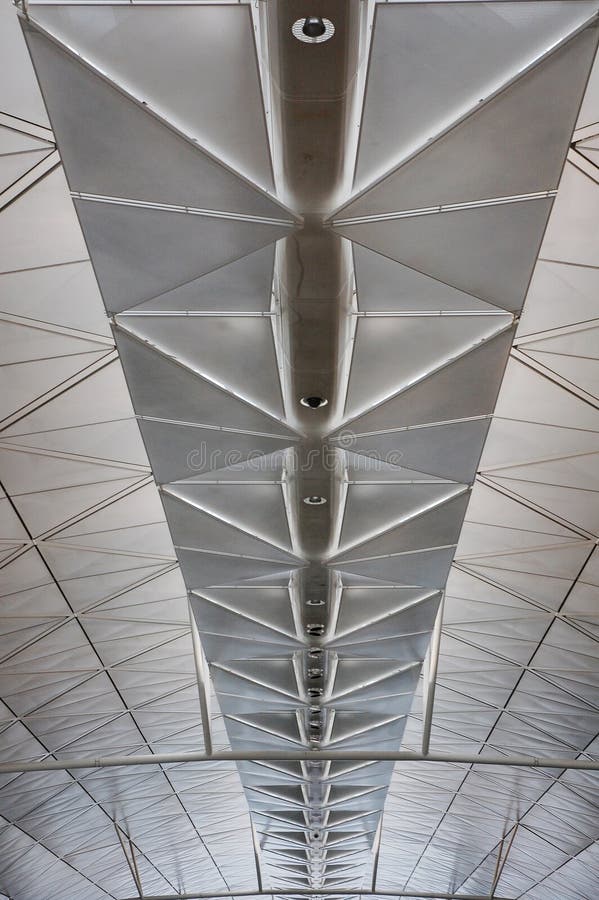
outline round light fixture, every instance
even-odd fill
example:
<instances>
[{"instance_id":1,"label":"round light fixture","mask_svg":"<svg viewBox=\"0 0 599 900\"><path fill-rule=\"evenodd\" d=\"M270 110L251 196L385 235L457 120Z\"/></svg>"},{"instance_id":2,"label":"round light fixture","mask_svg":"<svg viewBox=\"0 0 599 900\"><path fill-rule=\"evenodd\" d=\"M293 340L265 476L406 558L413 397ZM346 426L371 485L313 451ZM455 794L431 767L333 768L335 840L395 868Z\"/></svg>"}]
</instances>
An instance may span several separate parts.
<instances>
[{"instance_id":1,"label":"round light fixture","mask_svg":"<svg viewBox=\"0 0 599 900\"><path fill-rule=\"evenodd\" d=\"M311 409L317 409L327 405L328 401L327 399L316 395L309 396L303 397L300 400L300 404Z\"/></svg>"},{"instance_id":2,"label":"round light fixture","mask_svg":"<svg viewBox=\"0 0 599 900\"><path fill-rule=\"evenodd\" d=\"M335 34L335 28L332 22L328 19L316 16L308 16L299 19L294 22L292 26L292 33L295 38L305 43L321 43L330 39Z\"/></svg>"},{"instance_id":3,"label":"round light fixture","mask_svg":"<svg viewBox=\"0 0 599 900\"><path fill-rule=\"evenodd\" d=\"M314 607L315 606L324 606L326 602L324 599L318 598L311 598L306 601L306 605Z\"/></svg>"},{"instance_id":4,"label":"round light fixture","mask_svg":"<svg viewBox=\"0 0 599 900\"><path fill-rule=\"evenodd\" d=\"M323 505L327 503L327 499L325 497L318 495L310 495L303 498L303 502L308 505L313 506L318 506Z\"/></svg>"}]
</instances>

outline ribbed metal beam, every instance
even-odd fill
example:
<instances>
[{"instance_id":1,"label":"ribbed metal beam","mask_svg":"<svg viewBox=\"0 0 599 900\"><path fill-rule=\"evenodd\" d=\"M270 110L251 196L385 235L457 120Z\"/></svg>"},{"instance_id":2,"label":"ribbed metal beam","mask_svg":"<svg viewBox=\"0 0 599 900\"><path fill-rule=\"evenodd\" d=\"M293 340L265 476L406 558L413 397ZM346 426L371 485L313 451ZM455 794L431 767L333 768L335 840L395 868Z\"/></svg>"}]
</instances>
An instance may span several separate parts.
<instances>
[{"instance_id":1,"label":"ribbed metal beam","mask_svg":"<svg viewBox=\"0 0 599 900\"><path fill-rule=\"evenodd\" d=\"M276 889L253 892L199 893L184 893L178 894L145 896L143 900L223 900L227 898L268 896L269 897L294 897L298 896L321 897L325 898L330 896L377 897L418 898L418 900L512 900L512 898L492 898L488 895L475 895L440 892L416 892L404 891L399 889L391 891L377 891L342 889L288 889ZM139 900L139 898L126 898L126 900Z\"/></svg>"},{"instance_id":2,"label":"ribbed metal beam","mask_svg":"<svg viewBox=\"0 0 599 900\"><path fill-rule=\"evenodd\" d=\"M356 762L420 762L572 770L599 771L599 759L577 759L558 757L537 757L522 755L492 755L431 753L427 754L405 751L298 750L300 751L220 751L210 755L201 752L149 754L99 757L79 757L41 760L37 761L25 760L0 764L0 774L134 766L247 761L252 762L308 762L331 761Z\"/></svg>"}]
</instances>

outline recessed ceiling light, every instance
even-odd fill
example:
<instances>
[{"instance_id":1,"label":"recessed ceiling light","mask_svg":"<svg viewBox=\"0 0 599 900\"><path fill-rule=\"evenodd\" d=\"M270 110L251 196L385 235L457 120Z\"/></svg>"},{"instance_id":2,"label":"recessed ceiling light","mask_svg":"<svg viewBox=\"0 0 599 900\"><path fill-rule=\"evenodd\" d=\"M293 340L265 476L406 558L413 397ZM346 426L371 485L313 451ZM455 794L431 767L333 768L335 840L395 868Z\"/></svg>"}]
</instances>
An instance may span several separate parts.
<instances>
[{"instance_id":1,"label":"recessed ceiling light","mask_svg":"<svg viewBox=\"0 0 599 900\"><path fill-rule=\"evenodd\" d=\"M303 502L308 505L314 506L318 506L326 504L327 502L326 498L322 496L318 495L310 495L303 498Z\"/></svg>"},{"instance_id":2,"label":"recessed ceiling light","mask_svg":"<svg viewBox=\"0 0 599 900\"><path fill-rule=\"evenodd\" d=\"M292 34L299 40L306 43L321 43L330 39L335 34L335 28L332 22L328 19L316 16L306 16L295 21L292 27Z\"/></svg>"},{"instance_id":3,"label":"recessed ceiling light","mask_svg":"<svg viewBox=\"0 0 599 900\"><path fill-rule=\"evenodd\" d=\"M300 404L311 409L317 409L327 405L329 400L320 396L314 395L303 397L300 400Z\"/></svg>"}]
</instances>

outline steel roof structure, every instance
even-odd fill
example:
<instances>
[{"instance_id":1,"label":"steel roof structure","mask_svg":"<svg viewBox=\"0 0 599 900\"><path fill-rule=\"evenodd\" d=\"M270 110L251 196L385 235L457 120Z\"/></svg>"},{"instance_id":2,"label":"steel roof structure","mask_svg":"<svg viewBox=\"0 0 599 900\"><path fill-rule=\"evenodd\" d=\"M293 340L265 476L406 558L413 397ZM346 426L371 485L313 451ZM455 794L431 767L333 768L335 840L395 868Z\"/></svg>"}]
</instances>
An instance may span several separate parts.
<instances>
[{"instance_id":1,"label":"steel roof structure","mask_svg":"<svg viewBox=\"0 0 599 900\"><path fill-rule=\"evenodd\" d=\"M3 0L0 23L0 900L109 900L247 897L411 897L417 900L596 900L599 880L599 100L599 0L313 0L210 0ZM324 18L322 35L304 25L307 14Z\"/></svg>"}]
</instances>

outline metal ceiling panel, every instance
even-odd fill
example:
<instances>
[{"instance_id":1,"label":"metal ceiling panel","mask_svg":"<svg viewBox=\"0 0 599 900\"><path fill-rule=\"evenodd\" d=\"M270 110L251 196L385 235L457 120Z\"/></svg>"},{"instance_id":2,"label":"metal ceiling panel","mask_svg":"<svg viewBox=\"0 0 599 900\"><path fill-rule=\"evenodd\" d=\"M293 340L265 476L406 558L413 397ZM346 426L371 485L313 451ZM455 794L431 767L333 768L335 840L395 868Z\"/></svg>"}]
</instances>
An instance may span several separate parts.
<instances>
[{"instance_id":1,"label":"metal ceiling panel","mask_svg":"<svg viewBox=\"0 0 599 900\"><path fill-rule=\"evenodd\" d=\"M360 188L383 174L487 97L563 37L578 27L597 10L595 1L546 3L526 0L492 5L468 2L420 4L416 3L378 4L369 67L369 74L362 121L356 180Z\"/></svg>"},{"instance_id":2,"label":"metal ceiling panel","mask_svg":"<svg viewBox=\"0 0 599 900\"><path fill-rule=\"evenodd\" d=\"M589 497L594 495L593 326L558 318L559 290L554 283L553 318L518 335L483 462L479 462L518 315L535 261L597 33L593 27L572 35L596 8L595 2L390 3L378 10L372 35L373 2L325 0L336 32L329 42L299 43L289 27L305 10L292 4L34 6L56 37L26 23L73 188L109 196L74 198L119 352L99 312L75 309L99 300L55 151L8 186L0 227L7 232L5 333L8 398L0 448L4 534L0 555L9 600L0 612L4 701L0 739L9 758L221 749L268 750L436 748L461 753L593 754L596 728L592 590L596 587L596 521ZM518 892L570 891L558 868L577 867L595 825L583 773L491 767L320 761L288 762L125 767L5 778L0 791L10 869L0 869L0 889L19 900L39 895L39 865L29 883L21 874L33 840L72 881L72 895L123 898L134 893L242 893L270 883L281 896L294 889L355 891L365 884L395 893ZM577 129L543 253L560 265L589 264L593 238L578 230L592 222L594 174L588 152L595 116ZM332 217L331 207L352 202L348 184L358 143L358 171L380 135L392 167L414 149L410 185L378 197L364 219ZM292 214L245 178L265 185L269 167L265 118L275 157L278 195L296 198ZM53 147L49 130L9 111L0 126ZM403 65L411 66L383 129L366 129L373 108L386 115L390 85ZM504 102L518 142L486 142ZM379 87L381 20L395 42ZM14 297L19 284L44 290L20 307ZM593 316L588 283L572 315ZM487 202L494 185L524 194ZM48 882L48 900L57 900L68 878ZM559 45L587 47L567 65ZM32 275L64 268L74 281Z\"/></svg>"},{"instance_id":3,"label":"metal ceiling panel","mask_svg":"<svg viewBox=\"0 0 599 900\"><path fill-rule=\"evenodd\" d=\"M272 242L286 233L287 226L192 214L184 210L173 211L78 199L76 205L87 242L95 247L94 266L103 298L110 309L124 309L175 289ZM167 255L163 252L167 245L172 251Z\"/></svg>"},{"instance_id":4,"label":"metal ceiling panel","mask_svg":"<svg viewBox=\"0 0 599 900\"><path fill-rule=\"evenodd\" d=\"M471 114L348 204L337 215L343 218L354 218L413 209L548 191L556 188L563 164L563 146L571 134L575 124L580 100L580 84L584 83L596 50L596 41L593 29L587 29L554 50L498 93L475 107Z\"/></svg>"},{"instance_id":5,"label":"metal ceiling panel","mask_svg":"<svg viewBox=\"0 0 599 900\"><path fill-rule=\"evenodd\" d=\"M108 72L133 95L148 105L208 151L216 155L266 189L272 191L272 172L257 55L249 5L226 2L183 6L175 3L124 7L100 3L85 9L76 5L37 6L34 17L63 43L76 48L79 53L101 71ZM182 84L210 84L211 89L189 92L181 89Z\"/></svg>"},{"instance_id":6,"label":"metal ceiling panel","mask_svg":"<svg viewBox=\"0 0 599 900\"><path fill-rule=\"evenodd\" d=\"M534 199L525 201L444 211L389 219L371 219L357 223L338 221L337 228L344 236L403 264L503 309L515 311L521 308L552 203L551 199Z\"/></svg>"}]
</instances>

